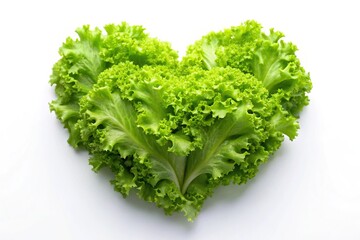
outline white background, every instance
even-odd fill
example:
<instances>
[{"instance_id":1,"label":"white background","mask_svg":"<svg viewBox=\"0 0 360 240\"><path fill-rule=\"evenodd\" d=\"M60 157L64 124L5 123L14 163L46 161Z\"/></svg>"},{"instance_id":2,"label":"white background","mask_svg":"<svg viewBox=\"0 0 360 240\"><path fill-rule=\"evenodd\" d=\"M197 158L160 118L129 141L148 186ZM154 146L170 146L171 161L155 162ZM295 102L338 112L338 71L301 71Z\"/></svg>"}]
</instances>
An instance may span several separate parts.
<instances>
[{"instance_id":1,"label":"white background","mask_svg":"<svg viewBox=\"0 0 360 240\"><path fill-rule=\"evenodd\" d=\"M359 97L359 55L359 8L355 1L208 1L66 1L1 1L0 6L0 239L53 239L219 239L328 239L360 240L360 216ZM119 23L124 21L145 26L151 35L170 42L183 55L187 46L207 32L239 24L248 19L255 19L267 27L273 27L285 33L286 39L295 43L299 47L298 55L305 69L311 73L314 88L310 95L311 103L300 116L301 129L298 138L292 142L287 141L268 163L262 167L258 175L246 185L223 187L217 189L213 197L207 200L199 216L194 223L188 223L181 215L165 216L161 210L133 195L126 199L114 191L109 183L110 173L94 174L87 162L87 153L74 151L67 143L67 133L53 114L49 113L48 102L55 97L53 91L48 82L52 66L59 58L57 50L68 35L74 36L74 29L84 24L100 27L108 23Z\"/></svg>"}]
</instances>

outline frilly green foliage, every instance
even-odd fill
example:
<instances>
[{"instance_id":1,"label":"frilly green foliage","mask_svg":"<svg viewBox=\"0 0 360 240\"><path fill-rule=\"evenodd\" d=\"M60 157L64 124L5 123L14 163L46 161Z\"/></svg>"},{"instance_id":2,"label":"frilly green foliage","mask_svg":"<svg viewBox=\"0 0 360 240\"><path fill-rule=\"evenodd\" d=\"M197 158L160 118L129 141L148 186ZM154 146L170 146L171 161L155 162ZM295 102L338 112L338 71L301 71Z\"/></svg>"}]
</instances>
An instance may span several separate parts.
<instances>
[{"instance_id":1,"label":"frilly green foliage","mask_svg":"<svg viewBox=\"0 0 360 240\"><path fill-rule=\"evenodd\" d=\"M311 89L309 74L305 72L295 54L296 46L281 40L284 35L271 29L269 35L261 32L261 25L253 21L247 21L242 25L207 35L188 48L186 56L180 61L176 52L166 43L150 37L141 26L117 25L107 25L104 32L97 28L92 30L87 26L77 29L79 39L68 38L59 51L61 59L54 65L50 83L55 85L55 91L58 98L50 103L50 108L69 131L69 143L74 147L88 150L91 155L90 162L95 172L106 166L115 174L111 183L125 198L133 188L142 199L155 203L169 214L181 210L190 222L197 216L205 199L212 194L215 187L232 183L241 184L254 177L258 169L280 146L286 134L291 140L296 137L298 129L298 114L308 102L307 94Z\"/></svg>"}]
</instances>

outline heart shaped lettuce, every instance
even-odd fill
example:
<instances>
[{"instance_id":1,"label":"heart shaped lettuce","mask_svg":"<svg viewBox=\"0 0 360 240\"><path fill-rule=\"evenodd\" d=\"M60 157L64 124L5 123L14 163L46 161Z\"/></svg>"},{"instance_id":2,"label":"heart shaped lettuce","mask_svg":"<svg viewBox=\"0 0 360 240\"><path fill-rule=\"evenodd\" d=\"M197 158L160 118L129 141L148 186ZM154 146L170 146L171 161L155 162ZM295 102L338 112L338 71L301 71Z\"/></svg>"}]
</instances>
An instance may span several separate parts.
<instances>
[{"instance_id":1,"label":"heart shaped lettuce","mask_svg":"<svg viewBox=\"0 0 360 240\"><path fill-rule=\"evenodd\" d=\"M298 133L298 114L308 102L307 94L311 89L311 80L295 55L296 45L282 41L283 34L272 29L268 35L261 31L261 25L254 21L248 21L239 26L208 34L188 48L187 54L179 62L177 53L166 43L150 37L141 26L117 25L105 25L105 34L98 28L92 30L87 26L77 29L79 39L68 38L59 51L61 58L53 67L50 83L55 85L57 99L50 103L50 107L69 132L69 144L75 148L86 149L91 155L90 162L95 172L105 167L114 172L113 187L125 197L133 188L139 197L164 209L167 215L181 210L190 222L197 216L205 199L212 194L215 187L232 183L241 184L254 177L258 169L280 146L286 134L292 141Z\"/></svg>"}]
</instances>

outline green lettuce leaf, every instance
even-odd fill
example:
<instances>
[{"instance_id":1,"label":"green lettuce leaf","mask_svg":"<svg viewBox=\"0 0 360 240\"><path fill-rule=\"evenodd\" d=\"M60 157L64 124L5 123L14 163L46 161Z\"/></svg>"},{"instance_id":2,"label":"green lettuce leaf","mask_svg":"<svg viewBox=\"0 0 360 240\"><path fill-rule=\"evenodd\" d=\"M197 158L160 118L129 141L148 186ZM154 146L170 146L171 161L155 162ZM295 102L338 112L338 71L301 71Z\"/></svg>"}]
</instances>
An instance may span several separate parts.
<instances>
[{"instance_id":1,"label":"green lettuce leaf","mask_svg":"<svg viewBox=\"0 0 360 240\"><path fill-rule=\"evenodd\" d=\"M308 104L308 100L307 93L311 91L312 86L309 75L301 66L299 60L295 54L297 47L290 42L285 42L281 39L284 37L283 33L270 29L269 35L261 32L261 25L254 21L248 21L237 27L233 27L217 33L213 32L205 36L193 45L189 47L183 62L185 70L190 66L197 65L204 68L219 67L224 67L228 66L239 69L245 73L249 73L256 77L268 89L270 93L278 95L285 110L289 111L292 115L297 116L304 106Z\"/></svg>"},{"instance_id":2,"label":"green lettuce leaf","mask_svg":"<svg viewBox=\"0 0 360 240\"><path fill-rule=\"evenodd\" d=\"M219 185L243 184L255 176L260 166L280 147L285 135L292 140L298 135L298 114L308 102L307 94L311 89L310 77L301 66L296 54L296 45L282 41L283 34L272 29L268 34L263 33L261 25L254 21L248 21L241 25L218 32L211 32L189 47L186 56L179 62L177 53L168 44L148 35L142 26L131 26L126 23L105 25L104 32L97 28L92 31L88 25L78 29L78 39L68 38L59 51L61 58L54 66L50 81L55 87L57 98L50 103L50 108L69 131L69 142L73 147L85 149L90 153L89 162L95 173L106 167L113 172L112 186L125 197L133 190L142 199L154 203L168 214L180 211L192 222L199 213L204 202Z\"/></svg>"}]
</instances>

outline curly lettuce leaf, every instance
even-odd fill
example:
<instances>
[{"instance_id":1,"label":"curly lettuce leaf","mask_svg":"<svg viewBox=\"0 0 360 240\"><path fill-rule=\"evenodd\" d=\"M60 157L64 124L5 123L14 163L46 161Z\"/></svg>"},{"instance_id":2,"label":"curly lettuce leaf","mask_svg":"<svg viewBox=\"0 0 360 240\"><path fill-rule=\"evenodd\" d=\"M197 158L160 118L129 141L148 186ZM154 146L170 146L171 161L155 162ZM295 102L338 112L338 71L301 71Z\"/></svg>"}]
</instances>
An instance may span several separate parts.
<instances>
[{"instance_id":1,"label":"curly lettuce leaf","mask_svg":"<svg viewBox=\"0 0 360 240\"><path fill-rule=\"evenodd\" d=\"M275 138L276 132L286 132L288 127L277 124L285 119L278 107L274 108L273 102L268 99L268 91L254 78L235 69L227 68L215 68L208 70L197 69L196 74L184 76L173 74L174 69L157 66L140 67L128 62L116 65L100 74L98 82L93 88L81 101L81 110L83 117L81 124L83 137L95 151L91 163L95 169L105 166L112 168L113 163L105 155L109 153L118 157L119 166L114 170L115 178L112 182L117 190L126 197L131 189L136 189L140 197L155 203L169 214L175 211L183 211L190 221L197 215L204 201L213 191L216 186L230 181L242 183L255 175L258 166L265 161L274 150L265 148L266 141L271 141L279 146L283 139L282 134ZM248 177L239 182L235 179L239 176L233 173L234 179L228 179L232 172L237 171L241 177L246 169ZM206 183L200 192L200 182ZM196 82L194 78L201 78L202 82ZM163 126L173 126L170 131ZM180 108L175 111L174 102ZM213 120L203 121L204 117ZM147 119L151 119L150 128ZM209 93L209 85L213 89Z\"/></svg>"},{"instance_id":2,"label":"curly lettuce leaf","mask_svg":"<svg viewBox=\"0 0 360 240\"><path fill-rule=\"evenodd\" d=\"M123 62L130 61L139 66L148 65L176 65L178 61L178 54L171 47L169 43L160 41L156 38L152 38L147 34L142 26L131 26L124 22L119 25L110 24L105 26L104 28L107 34L104 38L104 46L100 54L104 60L112 65Z\"/></svg>"},{"instance_id":3,"label":"curly lettuce leaf","mask_svg":"<svg viewBox=\"0 0 360 240\"><path fill-rule=\"evenodd\" d=\"M55 112L58 118L69 131L70 136L68 142L74 147L78 147L81 141L80 133L76 126L77 121L80 119L79 110L79 99L83 96L90 90L97 79L97 77L105 68L105 64L100 58L99 53L102 43L101 31L97 28L94 30L90 30L90 26L86 25L76 30L79 37L79 39L74 40L69 37L59 50L59 54L63 57L53 66L53 72L50 79L50 83L55 86L55 92L58 98L50 103L50 109Z\"/></svg>"},{"instance_id":4,"label":"curly lettuce leaf","mask_svg":"<svg viewBox=\"0 0 360 240\"><path fill-rule=\"evenodd\" d=\"M269 34L263 33L261 25L254 21L249 21L239 26L208 34L190 46L185 57L180 62L176 52L166 43L150 37L142 26L131 26L126 23L106 25L104 33L99 29L90 30L88 25L77 30L80 39L68 38L59 51L61 58L54 66L50 82L54 86L58 98L50 103L50 108L69 131L69 143L74 147L85 148L91 155L89 162L95 172L108 167L115 175L111 182L115 189L125 197L134 190L140 198L154 203L168 214L181 211L191 222L196 218L204 202L219 185L243 184L256 175L258 169L280 146L286 134L293 141L299 129L298 114L308 102L307 94L311 89L310 79L297 58L295 45L282 41L283 34L271 29Z\"/></svg>"},{"instance_id":5,"label":"curly lettuce leaf","mask_svg":"<svg viewBox=\"0 0 360 240\"><path fill-rule=\"evenodd\" d=\"M61 59L54 65L52 74L50 78L51 85L55 85L55 92L58 98L50 103L50 109L55 112L58 118L69 131L69 144L76 148L88 144L81 139L80 130L78 122L81 118L79 114L79 102L81 98L89 92L97 81L99 74L114 64L130 61L137 65L176 65L178 56L176 52L172 50L169 43L159 41L158 39L150 37L142 26L131 26L125 23L119 25L109 24L104 27L107 34L103 34L99 28L92 29L87 25L77 29L78 39L67 38L65 43L60 47L59 52Z\"/></svg>"},{"instance_id":6,"label":"curly lettuce leaf","mask_svg":"<svg viewBox=\"0 0 360 240\"><path fill-rule=\"evenodd\" d=\"M281 102L285 110L289 111L292 115L297 116L304 106L308 105L308 100L307 93L311 91L312 86L309 75L300 64L299 60L295 54L297 48L294 44L283 41L284 34L280 32L270 29L269 35L261 32L261 25L254 21L248 21L237 27L233 27L217 33L213 32L207 35L188 48L188 52L183 61L183 68L186 69L190 66L197 65L205 69L216 67L224 67L228 66L253 75L268 89L271 94L277 94L281 98Z\"/></svg>"}]
</instances>

